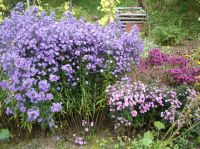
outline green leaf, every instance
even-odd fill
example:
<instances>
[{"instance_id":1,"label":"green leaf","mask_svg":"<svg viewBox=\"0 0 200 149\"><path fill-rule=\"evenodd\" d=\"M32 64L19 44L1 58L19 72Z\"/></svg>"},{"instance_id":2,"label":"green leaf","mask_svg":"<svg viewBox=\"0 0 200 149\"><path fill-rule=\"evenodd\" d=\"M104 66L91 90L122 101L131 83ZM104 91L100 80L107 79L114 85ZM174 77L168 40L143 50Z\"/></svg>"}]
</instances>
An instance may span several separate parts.
<instances>
[{"instance_id":1,"label":"green leaf","mask_svg":"<svg viewBox=\"0 0 200 149\"><path fill-rule=\"evenodd\" d=\"M125 146L125 143L122 141L120 141L120 145L121 147Z\"/></svg>"},{"instance_id":2,"label":"green leaf","mask_svg":"<svg viewBox=\"0 0 200 149\"><path fill-rule=\"evenodd\" d=\"M150 147L153 143L154 137L152 133L153 132L148 131L144 133L144 136L142 140L142 144L147 147Z\"/></svg>"},{"instance_id":3,"label":"green leaf","mask_svg":"<svg viewBox=\"0 0 200 149\"><path fill-rule=\"evenodd\" d=\"M153 133L149 131L148 131L144 133L144 138L148 138L152 140L154 139Z\"/></svg>"},{"instance_id":4,"label":"green leaf","mask_svg":"<svg viewBox=\"0 0 200 149\"><path fill-rule=\"evenodd\" d=\"M119 144L114 144L114 149L117 149L121 146Z\"/></svg>"},{"instance_id":5,"label":"green leaf","mask_svg":"<svg viewBox=\"0 0 200 149\"><path fill-rule=\"evenodd\" d=\"M167 149L166 145L164 141L157 141L154 145L154 149Z\"/></svg>"},{"instance_id":6,"label":"green leaf","mask_svg":"<svg viewBox=\"0 0 200 149\"><path fill-rule=\"evenodd\" d=\"M142 140L142 144L147 147L149 147L153 144L153 140L152 140L149 138L143 138Z\"/></svg>"},{"instance_id":7,"label":"green leaf","mask_svg":"<svg viewBox=\"0 0 200 149\"><path fill-rule=\"evenodd\" d=\"M158 130L165 129L165 125L159 121L155 121L157 122L154 122L154 125Z\"/></svg>"},{"instance_id":8,"label":"green leaf","mask_svg":"<svg viewBox=\"0 0 200 149\"><path fill-rule=\"evenodd\" d=\"M0 140L5 140L9 139L10 135L11 137L9 130L7 129L1 129L0 132Z\"/></svg>"}]
</instances>

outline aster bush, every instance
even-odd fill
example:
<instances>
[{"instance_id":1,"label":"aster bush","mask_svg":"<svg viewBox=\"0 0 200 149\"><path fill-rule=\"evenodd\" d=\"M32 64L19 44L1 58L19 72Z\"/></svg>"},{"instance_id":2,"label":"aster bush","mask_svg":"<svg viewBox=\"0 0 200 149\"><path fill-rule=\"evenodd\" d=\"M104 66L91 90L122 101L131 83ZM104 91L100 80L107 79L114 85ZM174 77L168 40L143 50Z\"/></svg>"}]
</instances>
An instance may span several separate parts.
<instances>
[{"instance_id":1,"label":"aster bush","mask_svg":"<svg viewBox=\"0 0 200 149\"><path fill-rule=\"evenodd\" d=\"M86 23L83 19L77 20L69 14L65 14L61 20L56 20L54 14L48 15L44 12L39 12L38 8L34 7L26 12L22 3L18 3L8 18L4 20L0 26L0 64L4 72L8 78L1 81L0 85L3 90L10 93L4 101L7 108L6 113L9 115L19 115L24 123L22 124L27 125L31 122L38 122L42 124L48 124L50 127L55 126L55 121L65 119L71 116L70 122L76 117L81 116L80 120L97 116L97 111L101 111L106 106L104 91L111 81L127 72L132 70L132 64L139 61L143 46L139 36L139 32L137 28L133 29L131 33L125 33L118 24L112 23L105 27L101 27L97 24Z\"/></svg>"},{"instance_id":2,"label":"aster bush","mask_svg":"<svg viewBox=\"0 0 200 149\"><path fill-rule=\"evenodd\" d=\"M161 86L154 84L146 84L139 81L134 82L128 77L124 77L121 81L117 81L114 85L108 87L107 90L108 99L109 99L108 103L110 111L110 115L115 122L115 129L132 126L131 127L137 128L141 126L147 126L151 123L157 120L161 119L169 124L175 122L180 112L186 104L186 100L187 98L191 100L195 99L198 96L194 90L188 88L184 90L183 94L179 88L179 90L171 88L165 86Z\"/></svg>"}]
</instances>

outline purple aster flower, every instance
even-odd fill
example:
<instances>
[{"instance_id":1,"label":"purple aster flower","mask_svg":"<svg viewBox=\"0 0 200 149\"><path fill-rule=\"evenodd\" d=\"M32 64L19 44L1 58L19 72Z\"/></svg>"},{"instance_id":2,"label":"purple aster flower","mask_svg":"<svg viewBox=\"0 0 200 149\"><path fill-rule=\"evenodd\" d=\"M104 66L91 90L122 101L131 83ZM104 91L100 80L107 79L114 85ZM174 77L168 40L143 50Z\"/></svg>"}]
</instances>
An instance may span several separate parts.
<instances>
[{"instance_id":1,"label":"purple aster flower","mask_svg":"<svg viewBox=\"0 0 200 149\"><path fill-rule=\"evenodd\" d=\"M70 64L67 64L62 66L62 70L68 72L68 73L72 73L73 71L73 70Z\"/></svg>"},{"instance_id":2,"label":"purple aster flower","mask_svg":"<svg viewBox=\"0 0 200 149\"><path fill-rule=\"evenodd\" d=\"M51 100L55 97L50 93L46 94L46 100Z\"/></svg>"},{"instance_id":3,"label":"purple aster flower","mask_svg":"<svg viewBox=\"0 0 200 149\"><path fill-rule=\"evenodd\" d=\"M45 98L45 93L43 92L39 92L38 96L37 97L37 101L41 101L39 102L45 101L46 97Z\"/></svg>"},{"instance_id":4,"label":"purple aster flower","mask_svg":"<svg viewBox=\"0 0 200 149\"><path fill-rule=\"evenodd\" d=\"M20 101L22 100L22 98L21 94L17 94L13 97L17 100Z\"/></svg>"},{"instance_id":5,"label":"purple aster flower","mask_svg":"<svg viewBox=\"0 0 200 149\"><path fill-rule=\"evenodd\" d=\"M55 82L59 80L59 77L55 75L51 74L49 77L49 79L51 82Z\"/></svg>"},{"instance_id":6,"label":"purple aster flower","mask_svg":"<svg viewBox=\"0 0 200 149\"><path fill-rule=\"evenodd\" d=\"M5 80L4 80L0 82L0 87L3 89L1 90L6 90L6 89L8 85L7 81Z\"/></svg>"},{"instance_id":7,"label":"purple aster flower","mask_svg":"<svg viewBox=\"0 0 200 149\"><path fill-rule=\"evenodd\" d=\"M30 98L31 99L36 99L38 95L38 94L35 90L31 90L26 92L26 96Z\"/></svg>"},{"instance_id":8,"label":"purple aster flower","mask_svg":"<svg viewBox=\"0 0 200 149\"><path fill-rule=\"evenodd\" d=\"M7 115L12 115L13 113L13 111L9 108L11 107L7 107L6 112Z\"/></svg>"},{"instance_id":9,"label":"purple aster flower","mask_svg":"<svg viewBox=\"0 0 200 149\"><path fill-rule=\"evenodd\" d=\"M26 112L26 108L22 103L20 106L20 110L22 113Z\"/></svg>"},{"instance_id":10,"label":"purple aster flower","mask_svg":"<svg viewBox=\"0 0 200 149\"><path fill-rule=\"evenodd\" d=\"M60 112L62 108L62 103L53 103L51 107L51 112L55 113L56 112Z\"/></svg>"},{"instance_id":11,"label":"purple aster flower","mask_svg":"<svg viewBox=\"0 0 200 149\"><path fill-rule=\"evenodd\" d=\"M83 145L87 143L82 139L84 138L81 137L75 137L74 143L78 145Z\"/></svg>"},{"instance_id":12,"label":"purple aster flower","mask_svg":"<svg viewBox=\"0 0 200 149\"><path fill-rule=\"evenodd\" d=\"M40 81L39 81L38 85L40 90L44 92L47 92L49 90L50 86L50 84L46 81L48 80L42 80Z\"/></svg>"},{"instance_id":13,"label":"purple aster flower","mask_svg":"<svg viewBox=\"0 0 200 149\"><path fill-rule=\"evenodd\" d=\"M31 122L37 119L40 115L40 113L38 109L37 110L33 109L29 109L27 112L28 120L29 121Z\"/></svg>"},{"instance_id":14,"label":"purple aster flower","mask_svg":"<svg viewBox=\"0 0 200 149\"><path fill-rule=\"evenodd\" d=\"M24 4L22 2L18 2L15 7L15 10L18 11L23 11L24 9Z\"/></svg>"}]
</instances>

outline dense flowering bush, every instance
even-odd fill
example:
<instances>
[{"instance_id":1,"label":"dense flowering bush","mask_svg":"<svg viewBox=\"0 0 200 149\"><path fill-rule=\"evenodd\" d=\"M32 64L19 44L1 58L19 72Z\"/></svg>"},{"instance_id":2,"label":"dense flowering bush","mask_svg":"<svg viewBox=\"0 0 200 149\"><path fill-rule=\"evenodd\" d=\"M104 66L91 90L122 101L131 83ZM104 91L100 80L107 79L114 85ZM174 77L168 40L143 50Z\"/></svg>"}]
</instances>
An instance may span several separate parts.
<instances>
[{"instance_id":1,"label":"dense flowering bush","mask_svg":"<svg viewBox=\"0 0 200 149\"><path fill-rule=\"evenodd\" d=\"M149 53L148 57L145 61L145 62L141 64L141 70L143 70L147 68L149 66L154 66L152 67L159 66L163 66L167 68L166 74L170 74L169 75L175 82L179 84L188 83L193 83L198 81L200 80L196 77L200 75L200 70L198 67L194 67L190 66L189 61L188 59L182 56L180 56L168 55L163 53L158 49L151 49Z\"/></svg>"},{"instance_id":2,"label":"dense flowering bush","mask_svg":"<svg viewBox=\"0 0 200 149\"><path fill-rule=\"evenodd\" d=\"M169 73L177 83L191 82L195 82L200 80L196 77L200 74L200 72L199 68L191 67L185 67L181 68L173 68L169 70Z\"/></svg>"},{"instance_id":3,"label":"dense flowering bush","mask_svg":"<svg viewBox=\"0 0 200 149\"><path fill-rule=\"evenodd\" d=\"M162 50L159 49L151 49L149 52L147 59L145 62L145 65L158 66L169 65L173 66L177 66L184 67L188 65L189 61L188 59L182 56L180 56L168 55L160 51Z\"/></svg>"},{"instance_id":4,"label":"dense flowering bush","mask_svg":"<svg viewBox=\"0 0 200 149\"><path fill-rule=\"evenodd\" d=\"M115 126L116 128L122 126L120 125L130 126L132 121L133 126L136 126L136 122L140 119L139 118L147 116L148 119L155 118L159 115L166 120L172 122L175 120L177 112L182 106L182 101L180 101L179 96L176 91L176 90L163 86L164 87L154 86L156 85L145 84L139 81L137 82L132 83L130 78L129 77L125 77L120 81L116 82L113 86L109 86L107 89L107 93L109 100L108 104L110 109L111 117L116 121L117 125ZM196 97L196 93L192 90L189 90L185 92L185 96L189 96L191 94ZM142 125L142 123L139 124Z\"/></svg>"},{"instance_id":5,"label":"dense flowering bush","mask_svg":"<svg viewBox=\"0 0 200 149\"><path fill-rule=\"evenodd\" d=\"M168 61L168 57L158 49L151 49L149 52L147 59L145 62L146 65L158 66L165 65Z\"/></svg>"},{"instance_id":6,"label":"dense flowering bush","mask_svg":"<svg viewBox=\"0 0 200 149\"><path fill-rule=\"evenodd\" d=\"M56 20L54 14L48 15L44 12L39 12L37 7L34 7L28 11L24 11L22 2L18 4L11 13L10 17L4 20L0 27L0 61L3 71L8 75L8 79L1 82L1 86L3 90L9 90L10 94L6 100L7 108L7 114L14 114L18 111L25 121L52 122L53 116L59 112L66 112L71 108L76 110L81 107L73 107L75 104L80 105L87 102L83 102L90 84L93 84L92 91L97 83L101 89L103 81L106 81L106 74L116 77L128 71L131 71L133 62L139 59L143 46L142 42L139 36L139 32L136 28L130 33L124 33L117 24L112 23L105 27L101 27L97 24L88 23L83 20L77 20L69 14L65 14L61 20ZM92 93L86 98L93 102L93 95L97 98L101 93L95 87L97 95ZM95 78L95 82L91 82L91 78ZM89 103L92 107L94 103Z\"/></svg>"}]
</instances>

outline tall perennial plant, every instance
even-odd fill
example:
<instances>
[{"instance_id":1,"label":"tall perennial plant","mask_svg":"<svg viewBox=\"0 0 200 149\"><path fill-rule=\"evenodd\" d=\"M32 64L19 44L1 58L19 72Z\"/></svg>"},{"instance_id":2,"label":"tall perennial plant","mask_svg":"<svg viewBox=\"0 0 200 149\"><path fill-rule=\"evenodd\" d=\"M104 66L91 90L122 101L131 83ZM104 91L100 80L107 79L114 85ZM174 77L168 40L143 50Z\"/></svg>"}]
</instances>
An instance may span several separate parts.
<instances>
[{"instance_id":1,"label":"tall perennial plant","mask_svg":"<svg viewBox=\"0 0 200 149\"><path fill-rule=\"evenodd\" d=\"M76 114L77 115L95 116L98 110L102 109L106 104L104 96L105 89L112 79L132 70L132 65L134 61L138 61L143 48L142 42L140 38L138 29L136 28L130 33L124 33L117 24L112 23L102 28L97 24L86 23L83 19L77 20L69 14L65 14L61 20L56 20L54 14L48 15L44 12L40 12L36 6L26 12L22 3L18 3L8 18L4 20L0 26L0 64L4 72L9 78L0 82L1 88L10 92L9 96L4 101L7 107L6 114L19 114L24 122L37 122L51 126L55 126L55 116L63 116Z\"/></svg>"}]
</instances>

